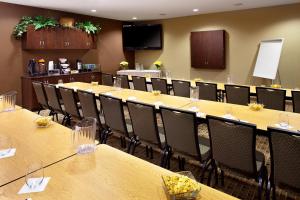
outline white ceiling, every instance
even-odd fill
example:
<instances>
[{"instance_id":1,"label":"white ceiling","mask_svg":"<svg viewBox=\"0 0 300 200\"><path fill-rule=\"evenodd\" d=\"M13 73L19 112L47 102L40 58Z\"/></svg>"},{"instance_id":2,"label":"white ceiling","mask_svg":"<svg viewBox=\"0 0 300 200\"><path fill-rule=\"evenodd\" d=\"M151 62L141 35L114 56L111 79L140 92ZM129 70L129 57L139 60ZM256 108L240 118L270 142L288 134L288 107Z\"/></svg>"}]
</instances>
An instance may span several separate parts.
<instances>
[{"instance_id":1,"label":"white ceiling","mask_svg":"<svg viewBox=\"0 0 300 200\"><path fill-rule=\"evenodd\" d=\"M31 6L51 9L63 11L94 16L127 21L131 21L133 17L137 17L137 20L148 20L170 18L217 12L229 11L271 6L296 3L300 3L300 0L2 0L5 2ZM200 10L197 12L192 12L196 8ZM92 8L96 10L96 12L91 12Z\"/></svg>"}]
</instances>

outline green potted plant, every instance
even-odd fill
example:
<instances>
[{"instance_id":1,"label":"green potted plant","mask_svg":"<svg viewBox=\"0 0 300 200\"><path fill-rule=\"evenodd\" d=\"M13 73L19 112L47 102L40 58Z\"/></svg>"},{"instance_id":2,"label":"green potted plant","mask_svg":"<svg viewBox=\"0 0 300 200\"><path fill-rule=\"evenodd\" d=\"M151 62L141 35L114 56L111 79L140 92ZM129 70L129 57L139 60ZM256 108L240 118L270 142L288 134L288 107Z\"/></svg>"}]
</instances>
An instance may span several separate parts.
<instances>
[{"instance_id":1,"label":"green potted plant","mask_svg":"<svg viewBox=\"0 0 300 200\"><path fill-rule=\"evenodd\" d=\"M120 62L120 66L122 70L123 69L124 71L124 69L128 69L128 63L129 62L124 61Z\"/></svg>"},{"instance_id":2,"label":"green potted plant","mask_svg":"<svg viewBox=\"0 0 300 200\"><path fill-rule=\"evenodd\" d=\"M88 21L83 21L85 22L76 22L75 24L75 28L77 28L89 34L93 34L96 35L101 29L102 28L98 25L94 25L92 22Z\"/></svg>"}]
</instances>

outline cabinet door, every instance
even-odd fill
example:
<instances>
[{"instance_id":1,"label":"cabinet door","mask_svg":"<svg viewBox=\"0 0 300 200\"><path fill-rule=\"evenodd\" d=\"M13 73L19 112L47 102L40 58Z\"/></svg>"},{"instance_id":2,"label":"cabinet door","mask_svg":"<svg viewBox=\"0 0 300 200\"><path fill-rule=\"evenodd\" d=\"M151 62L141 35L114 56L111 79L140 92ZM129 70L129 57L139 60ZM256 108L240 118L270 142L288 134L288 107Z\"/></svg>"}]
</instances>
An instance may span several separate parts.
<instances>
[{"instance_id":1,"label":"cabinet door","mask_svg":"<svg viewBox=\"0 0 300 200\"><path fill-rule=\"evenodd\" d=\"M26 49L43 49L45 48L44 31L45 30L34 30L34 28L33 26L29 26L25 37L25 42L23 44L23 48Z\"/></svg>"},{"instance_id":2,"label":"cabinet door","mask_svg":"<svg viewBox=\"0 0 300 200\"><path fill-rule=\"evenodd\" d=\"M48 49L55 49L56 47L56 29L52 28L50 29L46 29L42 31L43 37L42 35L43 39L43 48Z\"/></svg>"},{"instance_id":3,"label":"cabinet door","mask_svg":"<svg viewBox=\"0 0 300 200\"><path fill-rule=\"evenodd\" d=\"M207 55L207 66L209 66L209 68L222 69L226 68L225 67L225 31L221 30L219 31L211 31L207 37L208 45L207 43L208 48Z\"/></svg>"},{"instance_id":4,"label":"cabinet door","mask_svg":"<svg viewBox=\"0 0 300 200\"><path fill-rule=\"evenodd\" d=\"M207 59L207 47L208 49L207 41L204 39L207 37L207 33L205 32L193 32L192 31L190 41L191 39L191 66L194 67L202 67L206 65Z\"/></svg>"}]
</instances>

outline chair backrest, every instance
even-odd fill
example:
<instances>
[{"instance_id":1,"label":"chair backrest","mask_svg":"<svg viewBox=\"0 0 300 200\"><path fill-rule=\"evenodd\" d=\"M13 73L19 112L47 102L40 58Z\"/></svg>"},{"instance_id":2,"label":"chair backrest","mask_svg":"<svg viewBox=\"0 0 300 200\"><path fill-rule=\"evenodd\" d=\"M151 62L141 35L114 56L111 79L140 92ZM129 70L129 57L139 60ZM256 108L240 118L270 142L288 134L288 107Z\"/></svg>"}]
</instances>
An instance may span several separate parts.
<instances>
[{"instance_id":1,"label":"chair backrest","mask_svg":"<svg viewBox=\"0 0 300 200\"><path fill-rule=\"evenodd\" d=\"M280 186L289 186L296 189L300 190L300 161L299 157L300 153L300 134L296 132L274 128L268 128L270 135L270 143L271 165L271 180L275 185Z\"/></svg>"},{"instance_id":2,"label":"chair backrest","mask_svg":"<svg viewBox=\"0 0 300 200\"><path fill-rule=\"evenodd\" d=\"M199 99L214 101L217 101L217 84L213 83L196 82L196 86L200 87L199 88Z\"/></svg>"},{"instance_id":3,"label":"chair backrest","mask_svg":"<svg viewBox=\"0 0 300 200\"><path fill-rule=\"evenodd\" d=\"M78 107L76 99L76 95L73 89L61 87L60 86L59 90L64 104L65 112L73 117L78 118L76 119L81 119L81 116Z\"/></svg>"},{"instance_id":4,"label":"chair backrest","mask_svg":"<svg viewBox=\"0 0 300 200\"><path fill-rule=\"evenodd\" d=\"M162 94L168 94L168 90L167 81L166 79L156 78L151 78L152 88L153 90L157 90L161 91Z\"/></svg>"},{"instance_id":5,"label":"chair backrest","mask_svg":"<svg viewBox=\"0 0 300 200\"><path fill-rule=\"evenodd\" d=\"M130 89L128 77L127 75L117 75L117 77L121 78L121 88Z\"/></svg>"},{"instance_id":6,"label":"chair backrest","mask_svg":"<svg viewBox=\"0 0 300 200\"><path fill-rule=\"evenodd\" d=\"M209 114L206 118L208 122L208 126L212 158L216 161L222 166L222 165L238 171L238 172L246 174L249 176L257 177L256 156L255 152L256 144L256 127L255 125L219 117L209 116Z\"/></svg>"},{"instance_id":7,"label":"chair backrest","mask_svg":"<svg viewBox=\"0 0 300 200\"><path fill-rule=\"evenodd\" d=\"M265 108L279 110L285 111L285 100L286 92L285 90L269 88L260 87L256 87L257 98L257 102L261 104L264 104Z\"/></svg>"},{"instance_id":8,"label":"chair backrest","mask_svg":"<svg viewBox=\"0 0 300 200\"><path fill-rule=\"evenodd\" d=\"M43 84L44 86L45 91L47 98L49 107L53 110L58 112L63 113L63 112L60 101L59 96L58 90L55 85L47 84Z\"/></svg>"},{"instance_id":9,"label":"chair backrest","mask_svg":"<svg viewBox=\"0 0 300 200\"><path fill-rule=\"evenodd\" d=\"M146 78L144 77L136 76L132 76L132 80L133 84L135 90L147 91Z\"/></svg>"},{"instance_id":10,"label":"chair backrest","mask_svg":"<svg viewBox=\"0 0 300 200\"><path fill-rule=\"evenodd\" d=\"M134 134L138 136L140 140L145 141L159 145L159 147L161 147L161 143L158 130L156 115L155 110L155 106L147 104L135 102L133 101L127 101L127 105L130 116L132 126Z\"/></svg>"},{"instance_id":11,"label":"chair backrest","mask_svg":"<svg viewBox=\"0 0 300 200\"><path fill-rule=\"evenodd\" d=\"M166 139L166 143L170 146L176 151L187 154L197 157L201 160L201 156L200 151L198 137L198 132L196 120L196 113L194 112L184 111L177 109L170 108L161 106L161 113Z\"/></svg>"},{"instance_id":12,"label":"chair backrest","mask_svg":"<svg viewBox=\"0 0 300 200\"><path fill-rule=\"evenodd\" d=\"M173 80L172 81L172 85L175 97L176 96L180 96L190 98L190 83L189 81Z\"/></svg>"},{"instance_id":13,"label":"chair backrest","mask_svg":"<svg viewBox=\"0 0 300 200\"><path fill-rule=\"evenodd\" d=\"M102 73L101 77L102 79L102 85L113 86L114 81L113 76L112 74Z\"/></svg>"},{"instance_id":14,"label":"chair backrest","mask_svg":"<svg viewBox=\"0 0 300 200\"><path fill-rule=\"evenodd\" d=\"M250 102L250 87L245 86L233 85L225 85L226 98L226 102L229 103L243 105L248 105Z\"/></svg>"},{"instance_id":15,"label":"chair backrest","mask_svg":"<svg viewBox=\"0 0 300 200\"><path fill-rule=\"evenodd\" d=\"M48 104L47 97L45 93L45 90L42 82L32 82L33 86L36 96L38 102L42 107L47 108L48 108Z\"/></svg>"},{"instance_id":16,"label":"chair backrest","mask_svg":"<svg viewBox=\"0 0 300 200\"><path fill-rule=\"evenodd\" d=\"M98 124L98 127L102 128L102 126L99 115L99 111L97 105L95 94L90 92L81 90L77 90L77 92L79 99L82 111L83 117L86 118L91 117L96 119Z\"/></svg>"},{"instance_id":17,"label":"chair backrest","mask_svg":"<svg viewBox=\"0 0 300 200\"><path fill-rule=\"evenodd\" d=\"M128 137L128 131L126 126L126 122L125 120L123 107L121 99L105 95L101 94L99 95L101 104L103 111L105 122L106 125L114 131L117 131L123 134Z\"/></svg>"},{"instance_id":18,"label":"chair backrest","mask_svg":"<svg viewBox=\"0 0 300 200\"><path fill-rule=\"evenodd\" d=\"M293 112L300 113L300 91L292 91L292 95L293 107Z\"/></svg>"}]
</instances>

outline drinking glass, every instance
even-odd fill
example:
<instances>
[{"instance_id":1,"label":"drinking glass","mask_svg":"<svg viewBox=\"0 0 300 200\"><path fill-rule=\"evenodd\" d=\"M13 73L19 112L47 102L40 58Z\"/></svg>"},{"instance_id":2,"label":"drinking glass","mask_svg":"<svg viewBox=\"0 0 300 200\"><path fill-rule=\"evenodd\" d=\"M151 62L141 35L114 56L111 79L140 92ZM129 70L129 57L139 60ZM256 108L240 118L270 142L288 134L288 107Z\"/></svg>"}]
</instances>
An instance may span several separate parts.
<instances>
[{"instance_id":1,"label":"drinking glass","mask_svg":"<svg viewBox=\"0 0 300 200\"><path fill-rule=\"evenodd\" d=\"M12 143L10 137L5 135L0 135L0 156L4 156L8 154L9 154L12 148Z\"/></svg>"},{"instance_id":2,"label":"drinking glass","mask_svg":"<svg viewBox=\"0 0 300 200\"><path fill-rule=\"evenodd\" d=\"M25 178L25 182L29 189L33 190L40 186L42 183L44 179L44 169L43 162L41 161L36 161L28 164Z\"/></svg>"},{"instance_id":3,"label":"drinking glass","mask_svg":"<svg viewBox=\"0 0 300 200\"><path fill-rule=\"evenodd\" d=\"M199 87L197 86L191 86L190 89L190 98L194 101L198 100L199 98Z\"/></svg>"},{"instance_id":4,"label":"drinking glass","mask_svg":"<svg viewBox=\"0 0 300 200\"><path fill-rule=\"evenodd\" d=\"M121 89L121 77L116 77L114 81L114 87Z\"/></svg>"},{"instance_id":5,"label":"drinking glass","mask_svg":"<svg viewBox=\"0 0 300 200\"><path fill-rule=\"evenodd\" d=\"M230 119L234 119L234 115L233 108L231 105L226 105L225 108L225 114L226 118Z\"/></svg>"},{"instance_id":6,"label":"drinking glass","mask_svg":"<svg viewBox=\"0 0 300 200\"><path fill-rule=\"evenodd\" d=\"M80 154L84 154L94 152L95 148L96 130L96 119L94 118L85 118L76 124L73 130L72 138L76 151L76 153Z\"/></svg>"},{"instance_id":7,"label":"drinking glass","mask_svg":"<svg viewBox=\"0 0 300 200\"><path fill-rule=\"evenodd\" d=\"M289 117L287 113L280 113L279 115L279 119L278 123L281 128L289 128Z\"/></svg>"},{"instance_id":8,"label":"drinking glass","mask_svg":"<svg viewBox=\"0 0 300 200\"><path fill-rule=\"evenodd\" d=\"M12 91L8 92L0 96L0 112L6 112L13 111L15 110L16 98L17 92L15 91Z\"/></svg>"}]
</instances>

